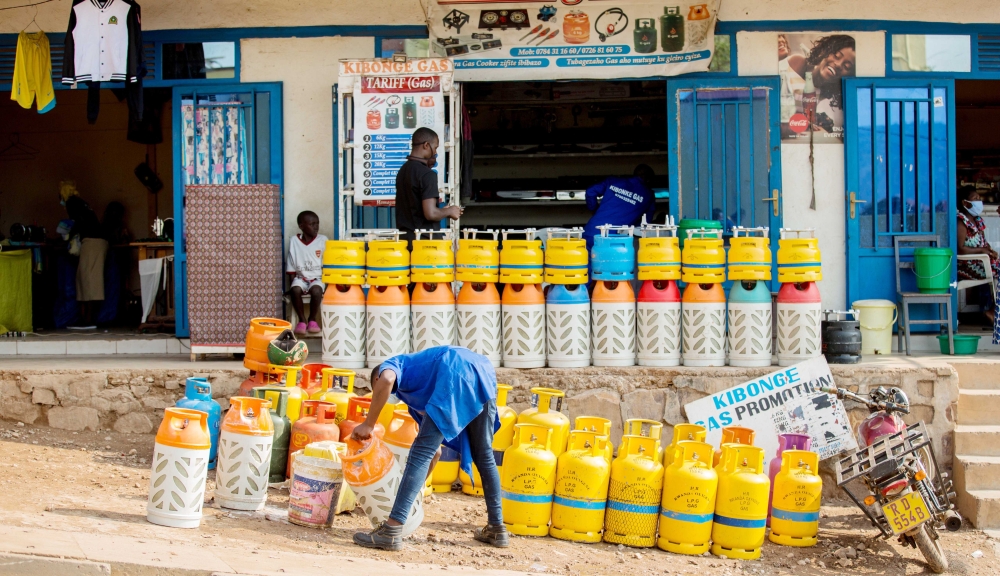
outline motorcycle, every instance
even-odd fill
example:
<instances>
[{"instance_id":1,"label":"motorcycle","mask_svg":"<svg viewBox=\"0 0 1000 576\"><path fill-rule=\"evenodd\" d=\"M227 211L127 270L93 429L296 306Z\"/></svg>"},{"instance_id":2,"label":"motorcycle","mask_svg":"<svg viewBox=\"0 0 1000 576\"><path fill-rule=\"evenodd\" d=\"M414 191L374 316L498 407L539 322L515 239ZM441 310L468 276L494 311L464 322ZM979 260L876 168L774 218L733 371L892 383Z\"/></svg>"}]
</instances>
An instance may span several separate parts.
<instances>
[{"instance_id":1,"label":"motorcycle","mask_svg":"<svg viewBox=\"0 0 1000 576\"><path fill-rule=\"evenodd\" d=\"M835 386L820 388L825 392L865 405L871 414L857 426L859 451L838 457L836 463L837 484L865 514L884 539L896 536L902 545L915 547L921 552L933 572L942 573L949 568L939 537L939 530L957 531L961 528L962 519L955 509L955 494L947 474L940 472L924 422L908 427L900 416L909 413L910 404L906 394L901 389L878 386L865 397Z\"/></svg>"}]
</instances>

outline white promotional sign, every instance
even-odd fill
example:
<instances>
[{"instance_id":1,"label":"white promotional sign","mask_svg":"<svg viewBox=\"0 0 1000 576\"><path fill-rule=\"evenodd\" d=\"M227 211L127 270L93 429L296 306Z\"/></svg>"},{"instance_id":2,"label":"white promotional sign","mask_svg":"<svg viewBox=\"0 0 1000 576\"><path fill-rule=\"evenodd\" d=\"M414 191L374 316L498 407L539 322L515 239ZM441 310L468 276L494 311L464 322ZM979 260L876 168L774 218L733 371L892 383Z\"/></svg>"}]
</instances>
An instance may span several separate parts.
<instances>
[{"instance_id":1,"label":"white promotional sign","mask_svg":"<svg viewBox=\"0 0 1000 576\"><path fill-rule=\"evenodd\" d=\"M672 0L665 2L634 0L611 2L604 0L530 0L518 2L500 2L481 0L423 0L430 34L431 55L454 59L456 81L600 79L656 77L708 71L714 49L714 32L720 0Z\"/></svg>"},{"instance_id":2,"label":"white promotional sign","mask_svg":"<svg viewBox=\"0 0 1000 576\"><path fill-rule=\"evenodd\" d=\"M778 435L788 433L809 434L812 438L812 449L823 459L857 448L857 442L842 402L833 395L821 391L820 386L835 386L833 376L825 359L821 356L780 370L685 405L688 421L707 427L707 442L718 446L723 426L741 426L753 429L756 434L754 444L765 449L765 465L775 456L779 445Z\"/></svg>"}]
</instances>

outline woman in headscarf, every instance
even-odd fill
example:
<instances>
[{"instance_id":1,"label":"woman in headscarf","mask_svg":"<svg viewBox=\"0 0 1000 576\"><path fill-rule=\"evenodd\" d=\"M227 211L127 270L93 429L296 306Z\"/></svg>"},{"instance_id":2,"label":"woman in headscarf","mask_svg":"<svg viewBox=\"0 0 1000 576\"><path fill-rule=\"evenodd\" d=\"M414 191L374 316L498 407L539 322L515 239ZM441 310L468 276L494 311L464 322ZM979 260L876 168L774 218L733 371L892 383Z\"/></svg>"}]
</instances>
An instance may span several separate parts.
<instances>
[{"instance_id":1,"label":"woman in headscarf","mask_svg":"<svg viewBox=\"0 0 1000 576\"><path fill-rule=\"evenodd\" d=\"M976 254L988 255L995 285L1000 276L1000 259L996 250L987 242L985 234L986 226L982 218L983 202L974 186L961 186L957 192L957 250L959 255ZM960 260L958 264L958 279L964 280L986 279L986 271L983 260ZM993 327L993 344L1000 343L1000 316L997 312L997 302L990 301L988 306L984 305L985 313ZM994 289L984 290L992 300Z\"/></svg>"}]
</instances>

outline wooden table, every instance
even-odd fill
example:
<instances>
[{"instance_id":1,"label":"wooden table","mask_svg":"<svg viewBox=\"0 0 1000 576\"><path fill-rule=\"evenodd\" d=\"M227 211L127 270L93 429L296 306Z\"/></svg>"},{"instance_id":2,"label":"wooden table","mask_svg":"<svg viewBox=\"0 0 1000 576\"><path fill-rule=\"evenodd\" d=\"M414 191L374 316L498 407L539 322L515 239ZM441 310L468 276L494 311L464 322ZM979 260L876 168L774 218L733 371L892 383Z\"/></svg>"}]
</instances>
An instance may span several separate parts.
<instances>
[{"instance_id":1,"label":"wooden table","mask_svg":"<svg viewBox=\"0 0 1000 576\"><path fill-rule=\"evenodd\" d=\"M174 327L175 323L174 293L173 286L173 275L169 269L164 272L166 276L164 283L163 305L165 310L165 315L155 315L155 303L154 309L147 318L147 321L138 327L139 332L146 329L160 330ZM144 260L154 258L164 258L173 254L174 242L152 241L148 242L139 241L128 244L138 250L138 260Z\"/></svg>"}]
</instances>

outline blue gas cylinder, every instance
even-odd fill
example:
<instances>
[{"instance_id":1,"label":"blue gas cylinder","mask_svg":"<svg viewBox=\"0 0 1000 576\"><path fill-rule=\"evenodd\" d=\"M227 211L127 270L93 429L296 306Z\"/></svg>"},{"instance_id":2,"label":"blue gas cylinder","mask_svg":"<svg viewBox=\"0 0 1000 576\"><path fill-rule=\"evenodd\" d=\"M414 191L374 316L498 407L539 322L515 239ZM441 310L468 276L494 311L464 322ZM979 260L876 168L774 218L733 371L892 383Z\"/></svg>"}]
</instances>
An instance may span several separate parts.
<instances>
[{"instance_id":1,"label":"blue gas cylinder","mask_svg":"<svg viewBox=\"0 0 1000 576\"><path fill-rule=\"evenodd\" d=\"M185 383L185 396L177 401L176 406L182 408L200 411L208 414L208 425L211 441L210 455L208 469L214 469L216 465L218 445L220 433L221 413L221 405L212 398L211 384L203 377L188 377Z\"/></svg>"},{"instance_id":2,"label":"blue gas cylinder","mask_svg":"<svg viewBox=\"0 0 1000 576\"><path fill-rule=\"evenodd\" d=\"M618 281L631 280L635 278L636 255L633 239L634 227L605 225L598 227L600 235L594 237L594 242L591 252L591 279L602 281Z\"/></svg>"}]
</instances>

